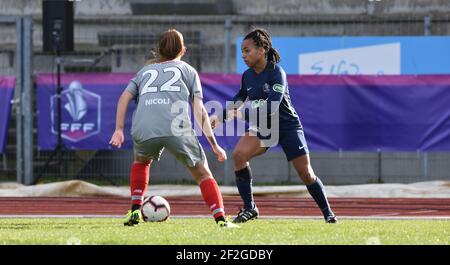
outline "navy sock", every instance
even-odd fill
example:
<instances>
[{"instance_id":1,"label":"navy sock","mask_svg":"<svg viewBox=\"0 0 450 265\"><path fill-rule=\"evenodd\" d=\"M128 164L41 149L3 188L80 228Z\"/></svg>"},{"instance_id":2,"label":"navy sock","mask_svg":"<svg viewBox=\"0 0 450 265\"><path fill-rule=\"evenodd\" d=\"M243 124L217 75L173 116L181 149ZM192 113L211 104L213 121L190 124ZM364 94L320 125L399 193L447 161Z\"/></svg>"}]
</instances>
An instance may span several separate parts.
<instances>
[{"instance_id":1,"label":"navy sock","mask_svg":"<svg viewBox=\"0 0 450 265\"><path fill-rule=\"evenodd\" d=\"M331 209L327 199L324 187L320 179L317 176L316 181L316 182L310 185L306 185L307 188L309 192L321 210L325 218L329 216L334 214Z\"/></svg>"},{"instance_id":2,"label":"navy sock","mask_svg":"<svg viewBox=\"0 0 450 265\"><path fill-rule=\"evenodd\" d=\"M244 202L244 208L247 209L252 209L256 206L253 200L252 185L252 174L251 170L249 166L248 166L240 170L236 171L235 170L236 179L236 183L239 193L241 197Z\"/></svg>"}]
</instances>

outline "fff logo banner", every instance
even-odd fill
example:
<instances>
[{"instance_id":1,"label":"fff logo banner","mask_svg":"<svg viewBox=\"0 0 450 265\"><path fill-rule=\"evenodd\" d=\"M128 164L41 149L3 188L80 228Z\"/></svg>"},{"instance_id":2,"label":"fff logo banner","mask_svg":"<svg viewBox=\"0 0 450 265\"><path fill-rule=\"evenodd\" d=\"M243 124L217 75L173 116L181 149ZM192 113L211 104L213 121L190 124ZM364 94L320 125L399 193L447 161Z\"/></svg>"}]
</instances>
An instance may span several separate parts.
<instances>
[{"instance_id":1,"label":"fff logo banner","mask_svg":"<svg viewBox=\"0 0 450 265\"><path fill-rule=\"evenodd\" d=\"M99 133L101 128L101 96L85 89L79 81L75 80L70 83L70 86L61 93L61 134L62 138L72 142L78 142ZM58 121L57 117L58 113L57 104L57 95L53 95L51 98L51 127L52 134L57 135L58 133Z\"/></svg>"}]
</instances>

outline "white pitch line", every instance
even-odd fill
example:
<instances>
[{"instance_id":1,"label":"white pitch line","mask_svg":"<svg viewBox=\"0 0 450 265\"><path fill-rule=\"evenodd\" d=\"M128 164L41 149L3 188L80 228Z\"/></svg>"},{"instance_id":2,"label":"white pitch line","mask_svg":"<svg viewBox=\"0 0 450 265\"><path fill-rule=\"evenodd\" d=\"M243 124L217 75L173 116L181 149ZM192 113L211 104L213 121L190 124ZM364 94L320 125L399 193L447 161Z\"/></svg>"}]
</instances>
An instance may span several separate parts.
<instances>
[{"instance_id":1,"label":"white pitch line","mask_svg":"<svg viewBox=\"0 0 450 265\"><path fill-rule=\"evenodd\" d=\"M422 211L418 211L408 212L411 214L419 214L426 213L437 212L437 210L420 210Z\"/></svg>"},{"instance_id":2,"label":"white pitch line","mask_svg":"<svg viewBox=\"0 0 450 265\"><path fill-rule=\"evenodd\" d=\"M395 216L377 215L372 216L338 216L338 220L450 220L450 216ZM123 218L123 215L0 215L0 218ZM262 216L258 219L290 219L313 220L323 220L323 217L319 216ZM211 215L171 215L170 218L177 219L192 219L199 218L212 219Z\"/></svg>"},{"instance_id":3,"label":"white pitch line","mask_svg":"<svg viewBox=\"0 0 450 265\"><path fill-rule=\"evenodd\" d=\"M401 214L399 213L387 213L385 214L381 214L369 215L369 217L387 217L394 216L398 216Z\"/></svg>"},{"instance_id":4,"label":"white pitch line","mask_svg":"<svg viewBox=\"0 0 450 265\"><path fill-rule=\"evenodd\" d=\"M26 215L0 215L0 218L122 218L125 216L113 215L38 215L40 214L32 215L28 214Z\"/></svg>"}]
</instances>

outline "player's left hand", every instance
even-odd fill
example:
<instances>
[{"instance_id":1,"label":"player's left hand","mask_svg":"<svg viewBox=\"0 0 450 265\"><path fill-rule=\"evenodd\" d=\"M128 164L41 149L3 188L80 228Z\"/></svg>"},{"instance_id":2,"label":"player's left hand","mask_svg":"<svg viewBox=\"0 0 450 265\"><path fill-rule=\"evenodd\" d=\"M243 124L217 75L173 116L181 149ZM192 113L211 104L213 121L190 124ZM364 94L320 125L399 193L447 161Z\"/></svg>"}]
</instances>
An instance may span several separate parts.
<instances>
[{"instance_id":1,"label":"player's left hand","mask_svg":"<svg viewBox=\"0 0 450 265\"><path fill-rule=\"evenodd\" d=\"M227 159L227 155L224 149L223 149L217 144L212 146L212 149L215 155L216 155L219 162L223 162Z\"/></svg>"},{"instance_id":2,"label":"player's left hand","mask_svg":"<svg viewBox=\"0 0 450 265\"><path fill-rule=\"evenodd\" d=\"M122 148L121 147L124 141L124 135L123 131L119 130L116 130L112 136L110 141L108 142L113 146L118 148Z\"/></svg>"},{"instance_id":3,"label":"player's left hand","mask_svg":"<svg viewBox=\"0 0 450 265\"><path fill-rule=\"evenodd\" d=\"M240 110L230 110L228 113L229 117L233 118L242 119L242 114Z\"/></svg>"}]
</instances>

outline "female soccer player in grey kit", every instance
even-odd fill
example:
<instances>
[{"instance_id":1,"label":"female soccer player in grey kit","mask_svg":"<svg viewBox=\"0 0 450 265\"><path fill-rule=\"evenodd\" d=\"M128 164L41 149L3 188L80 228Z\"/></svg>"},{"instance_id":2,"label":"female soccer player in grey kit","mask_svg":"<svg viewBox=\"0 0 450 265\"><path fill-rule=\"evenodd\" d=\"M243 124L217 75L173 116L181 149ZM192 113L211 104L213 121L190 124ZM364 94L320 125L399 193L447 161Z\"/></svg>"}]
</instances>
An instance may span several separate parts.
<instances>
[{"instance_id":1,"label":"female soccer player in grey kit","mask_svg":"<svg viewBox=\"0 0 450 265\"><path fill-rule=\"evenodd\" d=\"M192 128L189 113L189 101L193 107L194 118L201 127L219 161L223 162L226 158L226 153L218 144L213 134L208 115L202 101L202 90L198 74L194 68L180 60L186 51L182 34L172 28L162 34L159 41L158 54L158 60L154 63L147 65L140 70L130 82L120 97L117 108L116 129L110 141L111 145L120 148L124 141L124 126L127 107L130 101L134 99L137 101L137 107L133 116L131 132L135 156L135 160L131 169L130 182L132 205L125 218L124 225L131 226L139 223L142 217L140 210L149 179L150 166L153 160L159 160L162 151L166 148L182 163L186 166L199 185L203 198L220 227L233 228L237 226L226 220L221 192L209 169L205 154Z\"/></svg>"},{"instance_id":2,"label":"female soccer player in grey kit","mask_svg":"<svg viewBox=\"0 0 450 265\"><path fill-rule=\"evenodd\" d=\"M259 212L253 199L252 186L252 172L248 161L266 152L269 147L265 143L266 137L261 132L258 124L252 124L250 117L258 115L260 119L269 118L274 115L278 115L279 121L278 142L281 146L288 160L291 161L300 178L306 185L309 192L321 210L327 223L336 223L337 219L328 202L322 182L315 174L310 164L309 152L300 120L291 102L285 72L278 63L280 59L279 53L273 48L270 35L263 29L255 29L246 35L241 46L243 60L249 68L243 73L240 90L233 100L234 104L230 104L222 115L210 117L213 129L219 123L236 117L243 118L250 123L250 129L240 139L233 152L233 156L236 182L240 195L244 202L244 207L233 221L235 223L243 223L258 217ZM244 114L239 108L247 100L251 101L252 109L246 108ZM261 111L262 107L266 108L266 112Z\"/></svg>"}]
</instances>

